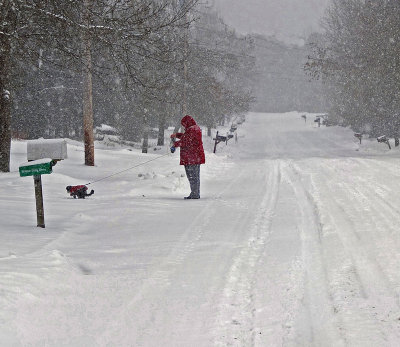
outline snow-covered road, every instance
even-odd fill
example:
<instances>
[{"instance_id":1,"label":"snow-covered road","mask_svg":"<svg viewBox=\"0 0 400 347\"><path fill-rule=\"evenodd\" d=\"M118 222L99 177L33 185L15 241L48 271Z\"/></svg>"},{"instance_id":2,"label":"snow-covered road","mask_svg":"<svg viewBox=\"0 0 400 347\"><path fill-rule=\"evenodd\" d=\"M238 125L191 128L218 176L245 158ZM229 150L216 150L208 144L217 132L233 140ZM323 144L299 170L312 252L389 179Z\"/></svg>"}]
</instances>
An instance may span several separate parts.
<instances>
[{"instance_id":1,"label":"snow-covered road","mask_svg":"<svg viewBox=\"0 0 400 347\"><path fill-rule=\"evenodd\" d=\"M32 178L18 178L17 173L0 174L0 345L69 346L400 346L400 230L400 153L368 140L360 147L350 130L339 128L315 128L310 120L306 125L297 112L285 114L250 114L239 130L239 143L219 144L217 156L207 152L207 164L202 167L202 200L184 201L188 186L176 154L148 164L138 178L138 172L116 176L94 187L96 194L84 201L69 199L63 190L66 185L84 183L135 163L147 160L148 156L125 150L97 150L97 168L88 168L81 165L82 147L69 145L69 159L55 167L55 173L44 177L47 229L39 230L33 226L35 222ZM24 143L13 143L13 167L24 161Z\"/></svg>"}]
</instances>

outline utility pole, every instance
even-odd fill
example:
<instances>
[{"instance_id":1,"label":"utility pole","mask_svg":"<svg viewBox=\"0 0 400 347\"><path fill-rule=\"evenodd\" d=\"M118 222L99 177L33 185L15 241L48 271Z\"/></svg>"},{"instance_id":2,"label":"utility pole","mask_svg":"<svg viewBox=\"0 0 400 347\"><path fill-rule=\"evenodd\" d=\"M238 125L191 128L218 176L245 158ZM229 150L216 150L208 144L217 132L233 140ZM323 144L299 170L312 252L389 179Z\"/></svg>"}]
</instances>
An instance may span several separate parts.
<instances>
[{"instance_id":1,"label":"utility pole","mask_svg":"<svg viewBox=\"0 0 400 347\"><path fill-rule=\"evenodd\" d=\"M178 0L179 6L181 10L185 11L184 19L184 26L185 24L184 33L184 44L183 51L184 55L183 60L183 87L182 94L181 111L181 115L177 121L177 123L174 128L174 133L178 132L181 126L180 123L180 119L188 113L187 104L187 92L188 70L188 64L187 60L188 54L188 42L189 28L187 12L185 7L186 3L186 0ZM175 139L171 139L170 145L173 145Z\"/></svg>"},{"instance_id":2,"label":"utility pole","mask_svg":"<svg viewBox=\"0 0 400 347\"><path fill-rule=\"evenodd\" d=\"M180 0L180 4L181 8L185 11L184 21L185 26L184 37L184 53L183 68L183 72L184 76L183 77L184 81L183 86L183 97L182 102L181 115L184 116L187 114L187 93L188 71L188 41L189 31L188 16L185 7L186 0Z\"/></svg>"},{"instance_id":3,"label":"utility pole","mask_svg":"<svg viewBox=\"0 0 400 347\"><path fill-rule=\"evenodd\" d=\"M184 78L183 93L182 112L182 116L185 116L187 113L187 90L188 70L188 64L187 60L188 52L188 28L185 28L184 41L184 60L183 64L184 72Z\"/></svg>"},{"instance_id":4,"label":"utility pole","mask_svg":"<svg viewBox=\"0 0 400 347\"><path fill-rule=\"evenodd\" d=\"M93 120L93 111L92 88L92 65L91 48L90 25L90 10L93 0L84 0L83 5L83 25L84 27L82 33L83 57L83 127L84 137L85 159L85 165L90 166L94 166L94 149Z\"/></svg>"}]
</instances>

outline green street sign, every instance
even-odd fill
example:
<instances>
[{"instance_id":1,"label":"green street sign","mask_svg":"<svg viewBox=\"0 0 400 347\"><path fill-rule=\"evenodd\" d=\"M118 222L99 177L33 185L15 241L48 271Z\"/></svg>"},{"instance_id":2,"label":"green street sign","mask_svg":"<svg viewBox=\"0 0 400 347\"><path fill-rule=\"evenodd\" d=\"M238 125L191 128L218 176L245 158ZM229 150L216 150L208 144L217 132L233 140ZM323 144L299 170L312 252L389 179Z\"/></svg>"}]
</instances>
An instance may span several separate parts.
<instances>
[{"instance_id":1,"label":"green street sign","mask_svg":"<svg viewBox=\"0 0 400 347\"><path fill-rule=\"evenodd\" d=\"M32 161L32 162L21 165L19 168L20 177L31 176L33 176L45 174L51 174L52 172L53 162L52 160L46 161L42 160L38 160L36 161Z\"/></svg>"}]
</instances>

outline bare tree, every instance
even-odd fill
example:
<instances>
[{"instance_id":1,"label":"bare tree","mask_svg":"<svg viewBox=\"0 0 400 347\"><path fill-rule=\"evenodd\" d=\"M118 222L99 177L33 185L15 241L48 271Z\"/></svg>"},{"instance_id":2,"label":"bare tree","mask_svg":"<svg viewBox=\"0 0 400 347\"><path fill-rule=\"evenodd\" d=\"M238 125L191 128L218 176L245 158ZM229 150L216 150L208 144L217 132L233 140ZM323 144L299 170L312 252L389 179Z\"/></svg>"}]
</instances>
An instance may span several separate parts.
<instances>
[{"instance_id":1,"label":"bare tree","mask_svg":"<svg viewBox=\"0 0 400 347\"><path fill-rule=\"evenodd\" d=\"M400 95L398 87L400 80L399 58L400 44L400 27L398 19L400 14L400 3L395 0L387 0L378 2L359 0L334 0L325 17L324 23L326 31L321 41L313 46L313 50L305 69L314 77L322 79L326 87L331 106L330 113L338 118L342 118L345 125L350 125L356 132L367 132L374 135L380 135L384 133L389 136L398 136L398 111L400 104Z\"/></svg>"},{"instance_id":2,"label":"bare tree","mask_svg":"<svg viewBox=\"0 0 400 347\"><path fill-rule=\"evenodd\" d=\"M251 54L254 49L252 40L247 37L239 36L222 21L216 13L205 8L198 13L198 19L191 29L189 39L188 70L188 110L195 115L199 122L208 127L208 136L211 136L211 129L224 120L238 114L248 111L253 100L252 95L252 82L255 59Z\"/></svg>"},{"instance_id":3,"label":"bare tree","mask_svg":"<svg viewBox=\"0 0 400 347\"><path fill-rule=\"evenodd\" d=\"M90 74L105 75L113 71L125 77L133 87L155 86L155 81L149 81L144 79L140 69L140 60L168 61L173 58L173 49L164 49L163 36L175 28L183 25L182 20L189 9L196 4L197 0L187 0L183 6L176 6L175 0L144 0L140 1L120 0L72 0L68 1L58 0L38 1L16 0L3 0L0 5L0 89L1 93L0 112L0 171L9 171L10 131L10 113L11 71L17 60L36 62L39 56L40 49L56 50L60 54L64 55L63 66L70 66L85 72L86 93L84 98L85 102L85 162L90 165L94 165L93 146L93 127L91 123ZM109 64L99 64L92 59L93 55L99 55L100 51ZM76 37L82 37L84 44L77 42ZM49 59L48 64L54 63Z\"/></svg>"}]
</instances>

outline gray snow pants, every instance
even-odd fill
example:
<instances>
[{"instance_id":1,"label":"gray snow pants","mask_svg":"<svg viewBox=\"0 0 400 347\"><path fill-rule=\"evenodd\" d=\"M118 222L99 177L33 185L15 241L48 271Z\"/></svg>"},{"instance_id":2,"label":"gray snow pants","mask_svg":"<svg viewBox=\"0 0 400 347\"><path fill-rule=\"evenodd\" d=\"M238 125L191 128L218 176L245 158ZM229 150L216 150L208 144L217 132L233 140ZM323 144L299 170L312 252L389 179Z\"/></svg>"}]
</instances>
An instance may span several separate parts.
<instances>
[{"instance_id":1,"label":"gray snow pants","mask_svg":"<svg viewBox=\"0 0 400 347\"><path fill-rule=\"evenodd\" d=\"M200 164L195 164L197 165L185 165L185 167L186 175L188 179L190 184L191 192L190 196L196 198L200 197Z\"/></svg>"}]
</instances>

